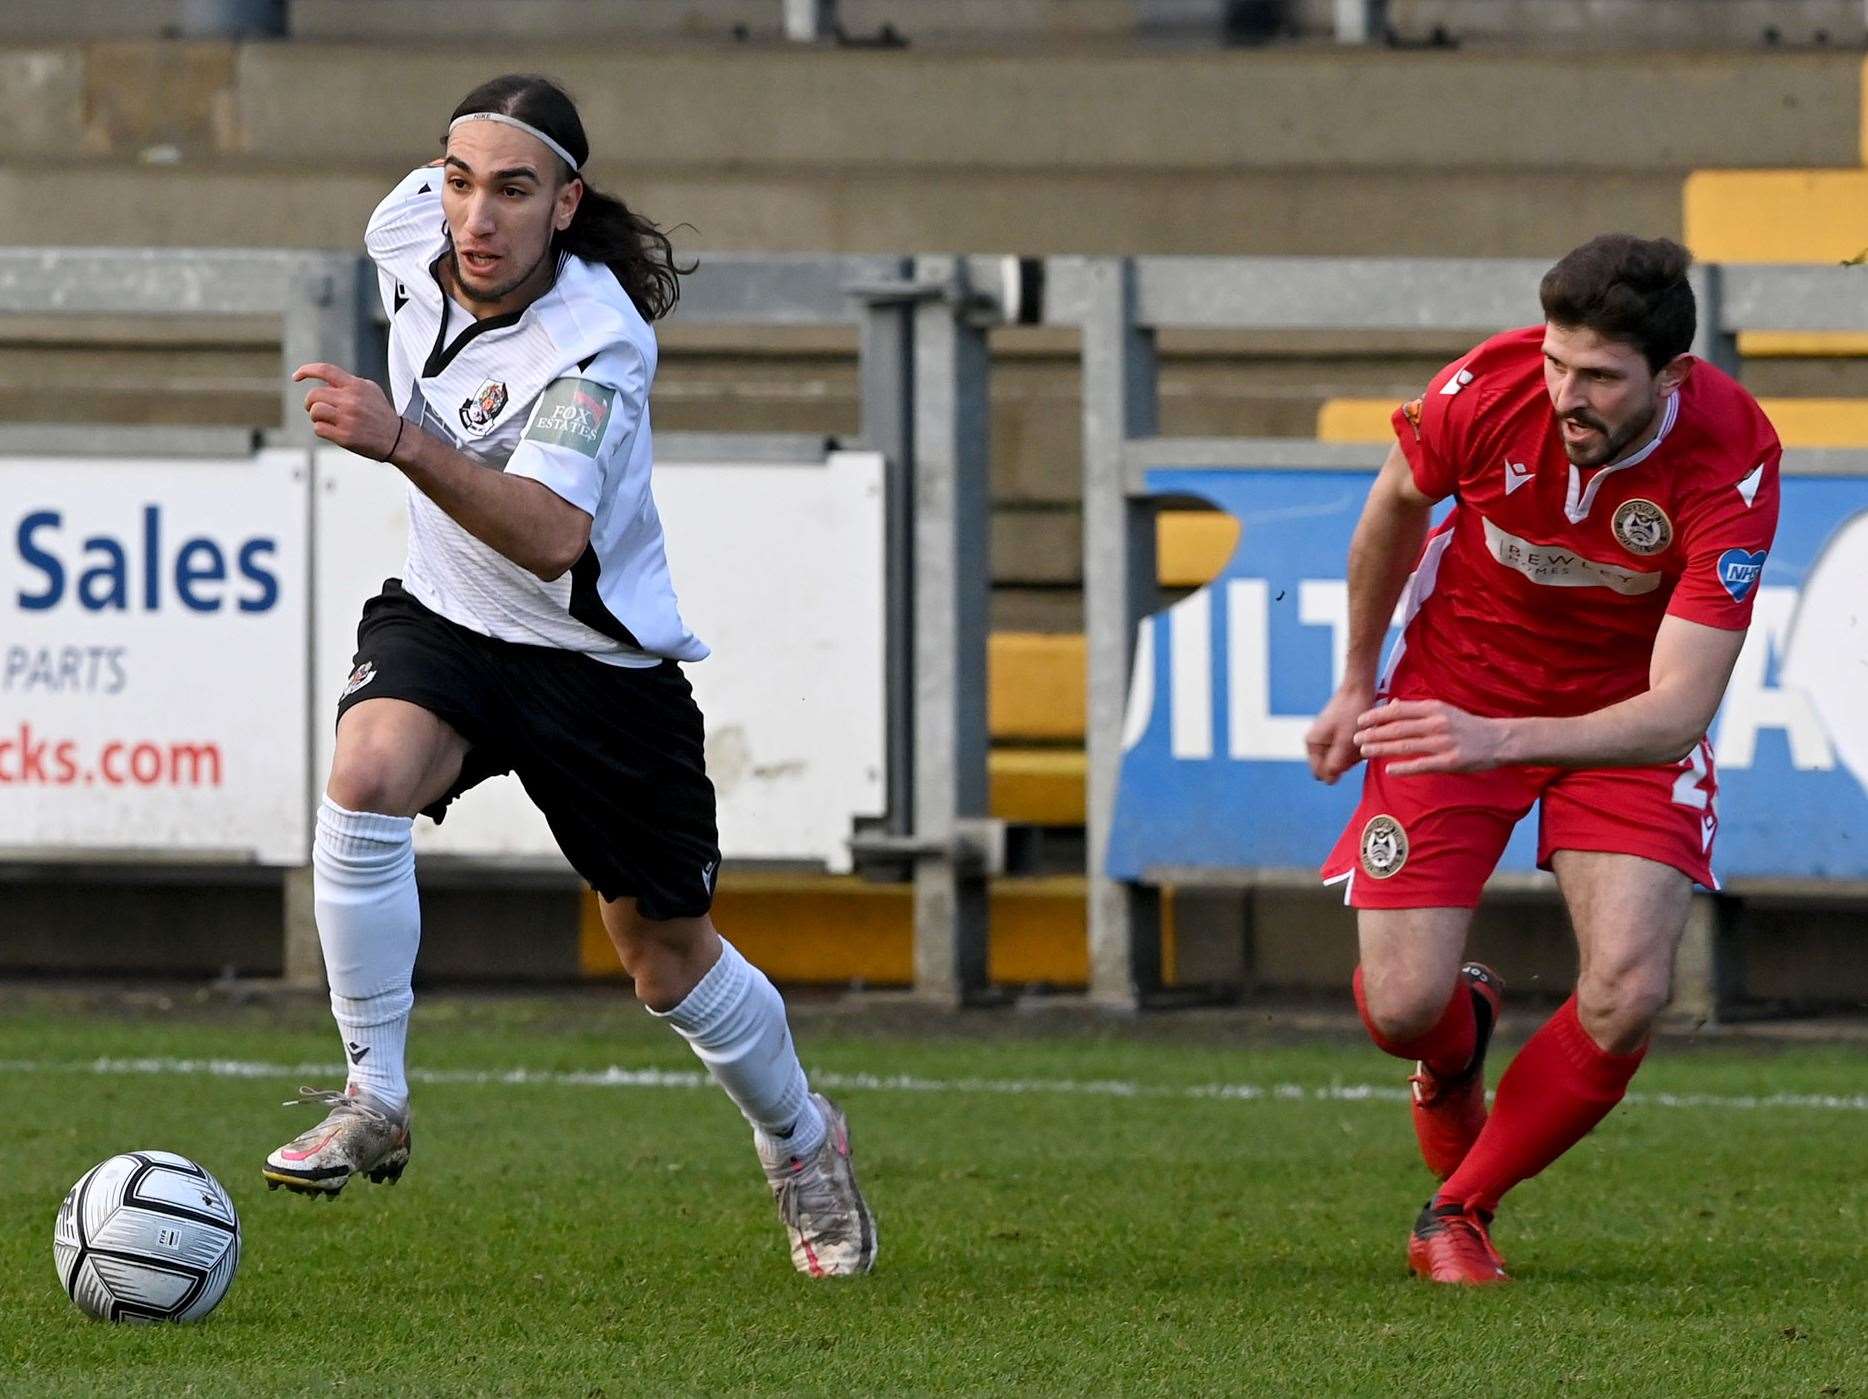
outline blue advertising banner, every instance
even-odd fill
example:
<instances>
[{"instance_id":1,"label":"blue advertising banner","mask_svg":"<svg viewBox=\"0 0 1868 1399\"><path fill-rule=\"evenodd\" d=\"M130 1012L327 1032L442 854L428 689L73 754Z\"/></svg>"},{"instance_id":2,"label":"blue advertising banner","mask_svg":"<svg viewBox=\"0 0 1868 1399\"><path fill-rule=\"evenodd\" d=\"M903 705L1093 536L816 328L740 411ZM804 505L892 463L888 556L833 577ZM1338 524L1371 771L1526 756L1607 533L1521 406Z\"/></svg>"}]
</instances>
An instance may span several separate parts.
<instances>
[{"instance_id":1,"label":"blue advertising banner","mask_svg":"<svg viewBox=\"0 0 1868 1399\"><path fill-rule=\"evenodd\" d=\"M1304 756L1303 733L1338 681L1347 619L1346 552L1372 473L1204 468L1153 470L1147 484L1157 494L1205 498L1242 521L1240 542L1219 579L1141 625L1124 738L1125 753L1108 861L1115 877L1149 882L1192 870L1257 868L1316 869L1355 807L1362 769L1329 788L1311 778ZM1868 878L1868 651L1868 477L1784 477L1779 534L1763 570L1751 631L1712 731L1719 781L1715 868L1721 877ZM1520 826L1499 867L1523 871L1534 866L1536 812Z\"/></svg>"}]
</instances>

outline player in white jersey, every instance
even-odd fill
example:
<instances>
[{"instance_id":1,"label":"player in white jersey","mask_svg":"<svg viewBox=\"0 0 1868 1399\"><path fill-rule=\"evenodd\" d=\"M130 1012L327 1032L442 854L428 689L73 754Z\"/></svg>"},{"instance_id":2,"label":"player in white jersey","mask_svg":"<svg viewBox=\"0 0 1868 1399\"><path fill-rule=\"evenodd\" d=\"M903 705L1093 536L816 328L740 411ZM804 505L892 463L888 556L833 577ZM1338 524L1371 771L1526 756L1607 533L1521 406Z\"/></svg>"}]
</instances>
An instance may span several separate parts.
<instances>
[{"instance_id":1,"label":"player in white jersey","mask_svg":"<svg viewBox=\"0 0 1868 1399\"><path fill-rule=\"evenodd\" d=\"M336 751L314 838L315 907L334 1011L350 1066L345 1090L301 1095L330 1109L322 1122L267 1157L266 1180L302 1193L333 1195L355 1174L395 1181L409 1161L409 1091L403 1063L420 926L410 830L418 813L440 821L453 798L492 775L516 772L572 864L601 896L603 921L643 1003L682 1035L747 1118L800 1271L819 1276L867 1272L877 1255L876 1226L854 1178L844 1114L806 1083L777 990L716 931L708 917L719 863L713 789L704 772L702 720L679 664L708 654L678 614L652 491L648 395L658 353L649 322L672 309L680 283L667 237L583 178L589 143L570 97L544 78L510 74L477 87L453 112L442 158L409 174L372 214L365 239L390 318L390 401L375 384L328 363L298 369L317 436L397 468L408 479L409 540L406 570L364 606L353 670L339 700Z\"/></svg>"}]
</instances>

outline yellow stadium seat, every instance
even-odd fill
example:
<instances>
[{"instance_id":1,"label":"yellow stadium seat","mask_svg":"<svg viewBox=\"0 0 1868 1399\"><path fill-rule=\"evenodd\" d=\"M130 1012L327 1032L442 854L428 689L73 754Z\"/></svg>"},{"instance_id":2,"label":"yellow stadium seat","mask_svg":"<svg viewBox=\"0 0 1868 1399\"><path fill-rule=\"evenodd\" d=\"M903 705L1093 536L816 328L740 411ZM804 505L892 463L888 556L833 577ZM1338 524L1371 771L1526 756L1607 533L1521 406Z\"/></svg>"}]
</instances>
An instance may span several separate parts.
<instances>
[{"instance_id":1,"label":"yellow stadium seat","mask_svg":"<svg viewBox=\"0 0 1868 1399\"><path fill-rule=\"evenodd\" d=\"M1684 239L1697 257L1705 261L1833 264L1859 258L1868 250L1868 170L1705 170L1688 175L1683 190ZM1868 357L1868 335L1845 332L1791 332L1751 331L1738 335L1739 354L1748 357Z\"/></svg>"},{"instance_id":2,"label":"yellow stadium seat","mask_svg":"<svg viewBox=\"0 0 1868 1399\"><path fill-rule=\"evenodd\" d=\"M1769 398L1758 400L1786 446L1801 448L1856 448L1868 446L1868 399Z\"/></svg>"},{"instance_id":3,"label":"yellow stadium seat","mask_svg":"<svg viewBox=\"0 0 1868 1399\"><path fill-rule=\"evenodd\" d=\"M853 876L741 873L729 869L722 877L714 908L715 920L745 955L777 981L795 984L864 984L872 986L908 986L913 979L913 897L911 885L872 883ZM1020 985L1040 982L1076 988L1088 983L1086 881L1078 875L994 880L990 892L989 978L995 983ZM592 980L622 977L622 968L603 928L594 895L584 895L579 939L581 975ZM1172 890L1165 890L1162 911L1164 980L1174 983L1176 941Z\"/></svg>"},{"instance_id":4,"label":"yellow stadium seat","mask_svg":"<svg viewBox=\"0 0 1868 1399\"><path fill-rule=\"evenodd\" d=\"M1385 444L1393 440L1391 418L1397 403L1388 399L1358 398L1333 398L1324 401L1318 409L1317 436L1320 441L1340 444L1375 443Z\"/></svg>"},{"instance_id":5,"label":"yellow stadium seat","mask_svg":"<svg viewBox=\"0 0 1868 1399\"><path fill-rule=\"evenodd\" d=\"M1718 170L1693 172L1686 178L1683 191L1683 225L1685 241L1696 257L1706 261L1758 263L1839 263L1859 257L1868 247L1868 169L1807 170Z\"/></svg>"},{"instance_id":6,"label":"yellow stadium seat","mask_svg":"<svg viewBox=\"0 0 1868 1399\"><path fill-rule=\"evenodd\" d=\"M1086 640L1081 634L994 633L988 640L988 731L994 740L1035 741L1082 740L1086 724Z\"/></svg>"},{"instance_id":7,"label":"yellow stadium seat","mask_svg":"<svg viewBox=\"0 0 1868 1399\"><path fill-rule=\"evenodd\" d=\"M1191 588L1204 586L1222 572L1237 546L1241 531L1240 521L1221 511L1162 511L1157 518L1157 575L1162 587Z\"/></svg>"},{"instance_id":8,"label":"yellow stadium seat","mask_svg":"<svg viewBox=\"0 0 1868 1399\"><path fill-rule=\"evenodd\" d=\"M1851 358L1868 357L1868 335L1850 332L1788 332L1750 331L1737 334L1737 347L1742 358Z\"/></svg>"},{"instance_id":9,"label":"yellow stadium seat","mask_svg":"<svg viewBox=\"0 0 1868 1399\"><path fill-rule=\"evenodd\" d=\"M1081 634L995 633L989 638L989 733L995 741L1032 742L1082 741L1086 723L1086 642ZM1180 589L1204 586L1222 571L1237 546L1241 528L1237 519L1221 511L1162 511L1157 521L1158 574L1161 585Z\"/></svg>"},{"instance_id":10,"label":"yellow stadium seat","mask_svg":"<svg viewBox=\"0 0 1868 1399\"><path fill-rule=\"evenodd\" d=\"M989 755L989 809L993 816L1020 824L1071 827L1085 824L1087 759L1083 749L995 748Z\"/></svg>"},{"instance_id":11,"label":"yellow stadium seat","mask_svg":"<svg viewBox=\"0 0 1868 1399\"><path fill-rule=\"evenodd\" d=\"M1800 448L1845 448L1868 447L1868 399L1792 398L1768 398L1759 400L1761 408L1772 421L1786 446ZM1386 399L1328 399L1319 409L1317 430L1319 439L1339 443L1385 444L1393 438L1388 417L1394 405Z\"/></svg>"}]
</instances>

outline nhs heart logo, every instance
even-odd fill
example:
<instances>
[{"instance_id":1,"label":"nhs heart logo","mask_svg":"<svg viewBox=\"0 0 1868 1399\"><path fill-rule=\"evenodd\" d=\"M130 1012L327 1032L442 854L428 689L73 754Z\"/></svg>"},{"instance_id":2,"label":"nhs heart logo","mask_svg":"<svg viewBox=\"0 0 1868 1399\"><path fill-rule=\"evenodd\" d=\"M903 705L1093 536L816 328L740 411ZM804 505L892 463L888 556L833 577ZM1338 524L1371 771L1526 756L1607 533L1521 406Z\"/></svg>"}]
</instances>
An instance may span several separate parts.
<instances>
[{"instance_id":1,"label":"nhs heart logo","mask_svg":"<svg viewBox=\"0 0 1868 1399\"><path fill-rule=\"evenodd\" d=\"M1766 558L1766 550L1750 551L1735 548L1726 550L1719 558L1717 564L1718 580L1735 602L1742 602L1756 585Z\"/></svg>"}]
</instances>

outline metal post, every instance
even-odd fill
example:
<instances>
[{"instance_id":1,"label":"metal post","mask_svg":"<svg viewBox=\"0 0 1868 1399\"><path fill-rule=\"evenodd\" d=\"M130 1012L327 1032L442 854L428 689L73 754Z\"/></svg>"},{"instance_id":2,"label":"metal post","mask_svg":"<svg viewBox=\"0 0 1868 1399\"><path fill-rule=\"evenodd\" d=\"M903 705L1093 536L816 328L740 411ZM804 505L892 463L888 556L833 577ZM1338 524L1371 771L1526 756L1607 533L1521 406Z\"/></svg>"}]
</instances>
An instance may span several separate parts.
<instances>
[{"instance_id":1,"label":"metal post","mask_svg":"<svg viewBox=\"0 0 1868 1399\"><path fill-rule=\"evenodd\" d=\"M886 833L903 838L913 831L914 717L914 499L915 485L913 391L914 298L910 295L868 294L860 330L859 355L861 436L866 447L883 455L885 479L886 693ZM904 259L894 271L906 287L913 270L911 261Z\"/></svg>"},{"instance_id":2,"label":"metal post","mask_svg":"<svg viewBox=\"0 0 1868 1399\"><path fill-rule=\"evenodd\" d=\"M288 30L286 0L182 0L178 30L180 37L194 39L243 39L259 37L283 37Z\"/></svg>"},{"instance_id":3,"label":"metal post","mask_svg":"<svg viewBox=\"0 0 1868 1399\"><path fill-rule=\"evenodd\" d=\"M789 40L801 42L814 42L833 35L837 24L837 0L784 0L784 20L786 36Z\"/></svg>"},{"instance_id":4,"label":"metal post","mask_svg":"<svg viewBox=\"0 0 1868 1399\"><path fill-rule=\"evenodd\" d=\"M987 988L988 881L986 868L963 851L963 828L979 823L987 812L986 644L990 574L987 409L988 360L985 330L970 321L965 264L952 256L918 259L916 281L946 285L947 296L922 301L915 307L913 348L915 501L914 536L914 789L915 839L921 846L915 873L915 986L918 995L944 1004L957 1005Z\"/></svg>"},{"instance_id":5,"label":"metal post","mask_svg":"<svg viewBox=\"0 0 1868 1399\"><path fill-rule=\"evenodd\" d=\"M1736 334L1724 326L1724 305L1722 269L1718 264L1699 264L1690 269L1688 276L1696 301L1696 331L1691 349L1694 354L1736 377L1740 371Z\"/></svg>"},{"instance_id":6,"label":"metal post","mask_svg":"<svg viewBox=\"0 0 1868 1399\"><path fill-rule=\"evenodd\" d=\"M1726 1020L1744 995L1745 979L1742 906L1739 900L1723 893L1694 893L1683 935L1677 950L1669 1014L1696 1024L1716 1024Z\"/></svg>"},{"instance_id":7,"label":"metal post","mask_svg":"<svg viewBox=\"0 0 1868 1399\"><path fill-rule=\"evenodd\" d=\"M1096 1003L1132 1010L1161 982L1159 891L1109 878L1105 869L1121 763L1121 738L1138 622L1152 611L1157 588L1152 510L1132 492L1124 450L1126 441L1157 434L1156 344L1153 330L1135 323L1135 264L1129 259L1094 259L1087 262L1082 324L1084 606L1088 644L1087 851L1090 993Z\"/></svg>"},{"instance_id":8,"label":"metal post","mask_svg":"<svg viewBox=\"0 0 1868 1399\"><path fill-rule=\"evenodd\" d=\"M1365 44L1378 34L1381 23L1381 11L1385 10L1385 0L1334 0L1334 24L1336 42L1347 44Z\"/></svg>"},{"instance_id":9,"label":"metal post","mask_svg":"<svg viewBox=\"0 0 1868 1399\"><path fill-rule=\"evenodd\" d=\"M356 370L363 362L369 323L363 296L375 286L359 259L341 256L308 259L305 267L292 276L282 323L282 413L279 443L310 449L320 445L302 408L308 385L290 381L290 373L303 363L325 361Z\"/></svg>"},{"instance_id":10,"label":"metal post","mask_svg":"<svg viewBox=\"0 0 1868 1399\"><path fill-rule=\"evenodd\" d=\"M307 649L315 657L318 632L316 570L320 526L318 481L310 452L320 444L301 408L307 385L290 381L291 372L303 363L326 362L365 372L366 341L373 331L362 299L371 283L358 258L335 257L318 261L293 278L282 324L282 420L277 442L306 449L305 485L309 494L306 568L300 583L307 598ZM289 984L317 990L324 985L324 969L314 913L312 872L308 865L289 868L284 874L282 979ZM317 689L317 666L307 667L309 723L316 725L332 721ZM313 731L306 734L305 752L308 769L318 748ZM323 773L309 770L307 792L321 793Z\"/></svg>"}]
</instances>

